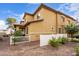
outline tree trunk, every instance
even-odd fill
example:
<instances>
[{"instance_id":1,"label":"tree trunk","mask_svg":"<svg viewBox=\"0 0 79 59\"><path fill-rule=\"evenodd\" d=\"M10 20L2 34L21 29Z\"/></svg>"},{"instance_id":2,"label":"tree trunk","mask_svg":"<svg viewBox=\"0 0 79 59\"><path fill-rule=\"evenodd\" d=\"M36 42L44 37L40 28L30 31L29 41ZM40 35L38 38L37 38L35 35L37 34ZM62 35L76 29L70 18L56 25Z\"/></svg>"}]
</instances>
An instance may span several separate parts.
<instances>
[{"instance_id":1,"label":"tree trunk","mask_svg":"<svg viewBox=\"0 0 79 59\"><path fill-rule=\"evenodd\" d=\"M71 34L71 40L73 40L73 34Z\"/></svg>"},{"instance_id":2,"label":"tree trunk","mask_svg":"<svg viewBox=\"0 0 79 59\"><path fill-rule=\"evenodd\" d=\"M71 38L73 38L73 34L71 34Z\"/></svg>"}]
</instances>

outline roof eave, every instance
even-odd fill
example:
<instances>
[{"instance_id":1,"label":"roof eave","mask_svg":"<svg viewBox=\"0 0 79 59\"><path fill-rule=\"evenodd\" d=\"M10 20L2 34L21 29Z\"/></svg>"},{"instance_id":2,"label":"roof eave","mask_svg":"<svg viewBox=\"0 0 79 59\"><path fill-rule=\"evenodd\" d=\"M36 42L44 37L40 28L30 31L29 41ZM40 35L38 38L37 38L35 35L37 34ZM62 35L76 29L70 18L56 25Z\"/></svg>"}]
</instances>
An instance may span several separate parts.
<instances>
[{"instance_id":1,"label":"roof eave","mask_svg":"<svg viewBox=\"0 0 79 59\"><path fill-rule=\"evenodd\" d=\"M42 3L33 14L27 13L25 13L23 18L23 20L26 15L27 14L33 16L34 16L41 7L42 6L48 8L48 9L57 13L63 14L64 15L70 18L75 21L76 21L73 17L69 17L71 16L65 14L62 12L61 12L49 7L46 5Z\"/></svg>"}]
</instances>

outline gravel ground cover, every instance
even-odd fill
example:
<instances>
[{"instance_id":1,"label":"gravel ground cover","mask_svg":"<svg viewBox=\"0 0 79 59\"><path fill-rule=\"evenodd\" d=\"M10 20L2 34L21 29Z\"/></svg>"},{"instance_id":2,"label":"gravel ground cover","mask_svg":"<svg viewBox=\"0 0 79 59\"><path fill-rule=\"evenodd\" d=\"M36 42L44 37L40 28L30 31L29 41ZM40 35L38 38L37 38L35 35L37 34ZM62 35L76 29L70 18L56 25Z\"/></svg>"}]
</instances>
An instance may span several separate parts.
<instances>
[{"instance_id":1,"label":"gravel ground cover","mask_svg":"<svg viewBox=\"0 0 79 59\"><path fill-rule=\"evenodd\" d=\"M58 49L50 46L49 45L41 47L39 45L39 41L28 43L19 44L15 46L11 46L9 45L9 41L7 37L4 41L0 41L0 55L3 56L75 56L75 54L74 47L77 46L75 45L79 43L70 42L64 45L59 46L59 48Z\"/></svg>"}]
</instances>

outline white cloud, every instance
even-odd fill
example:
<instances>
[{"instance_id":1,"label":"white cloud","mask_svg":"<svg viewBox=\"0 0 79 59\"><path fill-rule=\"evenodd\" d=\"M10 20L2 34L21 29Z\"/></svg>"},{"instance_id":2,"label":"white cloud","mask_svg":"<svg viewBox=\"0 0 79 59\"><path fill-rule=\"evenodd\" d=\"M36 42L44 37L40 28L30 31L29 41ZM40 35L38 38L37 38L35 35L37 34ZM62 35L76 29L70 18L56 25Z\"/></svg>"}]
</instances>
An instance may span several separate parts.
<instances>
[{"instance_id":1,"label":"white cloud","mask_svg":"<svg viewBox=\"0 0 79 59\"><path fill-rule=\"evenodd\" d=\"M78 11L79 9L79 4L75 3L74 4L70 4L69 7L70 12L73 11Z\"/></svg>"},{"instance_id":2,"label":"white cloud","mask_svg":"<svg viewBox=\"0 0 79 59\"><path fill-rule=\"evenodd\" d=\"M22 18L23 20L24 13L23 13L19 15L21 20Z\"/></svg>"},{"instance_id":3,"label":"white cloud","mask_svg":"<svg viewBox=\"0 0 79 59\"><path fill-rule=\"evenodd\" d=\"M4 16L6 14L8 15L5 17L9 18L7 17L12 17L16 19L18 23L19 22L22 20L22 19L24 15L24 13L19 14L14 12L10 10L7 10L3 12ZM7 23L3 20L0 20L0 30L4 30L9 26L5 24Z\"/></svg>"},{"instance_id":4,"label":"white cloud","mask_svg":"<svg viewBox=\"0 0 79 59\"><path fill-rule=\"evenodd\" d=\"M6 22L2 20L0 20L0 30L5 30L7 27Z\"/></svg>"},{"instance_id":5,"label":"white cloud","mask_svg":"<svg viewBox=\"0 0 79 59\"><path fill-rule=\"evenodd\" d=\"M57 9L63 12L67 9L68 9L68 8L70 4L68 3L63 3L65 4L61 4L59 8Z\"/></svg>"},{"instance_id":6,"label":"white cloud","mask_svg":"<svg viewBox=\"0 0 79 59\"><path fill-rule=\"evenodd\" d=\"M21 21L23 19L24 13L19 14L14 12L10 10L8 10L3 13L7 14L7 19L8 17L12 17L18 20L17 21L17 22Z\"/></svg>"},{"instance_id":7,"label":"white cloud","mask_svg":"<svg viewBox=\"0 0 79 59\"><path fill-rule=\"evenodd\" d=\"M74 18L78 19L79 22L79 4L75 3L76 4L70 4L69 10L71 11L69 12L74 12L73 17L76 17Z\"/></svg>"},{"instance_id":8,"label":"white cloud","mask_svg":"<svg viewBox=\"0 0 79 59\"><path fill-rule=\"evenodd\" d=\"M79 19L79 4L77 3L64 3L66 4L61 4L59 8L57 9L65 13L67 13L75 18L75 19ZM70 14L70 13L71 13L72 14ZM78 20L78 21L79 21L79 20Z\"/></svg>"},{"instance_id":9,"label":"white cloud","mask_svg":"<svg viewBox=\"0 0 79 59\"><path fill-rule=\"evenodd\" d=\"M7 16L12 17L14 17L20 20L21 19L23 18L24 13L19 14L11 11L9 10L6 12L10 15Z\"/></svg>"},{"instance_id":10,"label":"white cloud","mask_svg":"<svg viewBox=\"0 0 79 59\"><path fill-rule=\"evenodd\" d=\"M23 20L24 13L20 14L11 14L7 16L10 17L11 17L16 19L18 24L21 20Z\"/></svg>"}]
</instances>

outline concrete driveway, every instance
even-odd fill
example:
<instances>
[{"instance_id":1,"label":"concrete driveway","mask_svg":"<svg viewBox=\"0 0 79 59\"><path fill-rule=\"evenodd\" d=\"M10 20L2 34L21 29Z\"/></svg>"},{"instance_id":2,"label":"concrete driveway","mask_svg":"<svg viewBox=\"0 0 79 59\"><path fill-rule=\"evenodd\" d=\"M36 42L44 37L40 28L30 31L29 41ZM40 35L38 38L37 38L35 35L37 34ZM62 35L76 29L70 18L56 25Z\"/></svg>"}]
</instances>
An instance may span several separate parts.
<instances>
[{"instance_id":1,"label":"concrete driveway","mask_svg":"<svg viewBox=\"0 0 79 59\"><path fill-rule=\"evenodd\" d=\"M4 40L0 41L0 50L6 48L10 46L10 44L9 46L10 42L9 37L3 37L3 39Z\"/></svg>"}]
</instances>

